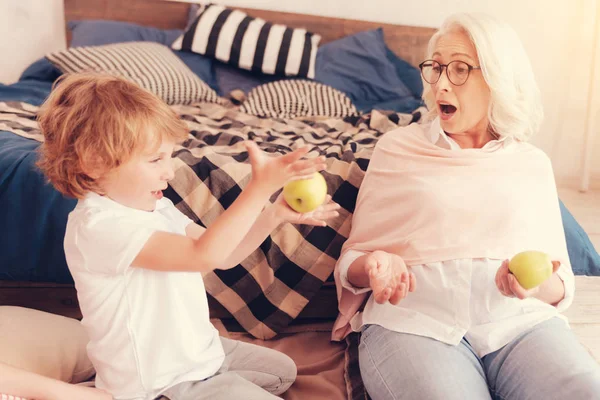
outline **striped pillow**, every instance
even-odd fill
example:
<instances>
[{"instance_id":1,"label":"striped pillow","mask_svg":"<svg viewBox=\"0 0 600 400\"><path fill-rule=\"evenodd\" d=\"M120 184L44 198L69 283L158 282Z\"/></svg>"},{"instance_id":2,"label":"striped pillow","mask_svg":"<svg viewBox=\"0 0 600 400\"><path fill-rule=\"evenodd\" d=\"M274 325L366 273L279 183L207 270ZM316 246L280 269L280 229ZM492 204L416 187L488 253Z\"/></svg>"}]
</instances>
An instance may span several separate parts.
<instances>
[{"instance_id":1,"label":"striped pillow","mask_svg":"<svg viewBox=\"0 0 600 400\"><path fill-rule=\"evenodd\" d=\"M228 8L218 5L211 4L199 9L195 20L189 27L172 45L172 49L190 51L228 63L242 69L274 75L303 77L314 78L316 54L321 36L302 29L292 29L282 25L269 23L259 18L253 18L241 11Z\"/></svg>"},{"instance_id":2,"label":"striped pillow","mask_svg":"<svg viewBox=\"0 0 600 400\"><path fill-rule=\"evenodd\" d=\"M106 73L126 78L136 83L143 88L152 92L169 104L188 104L200 102L219 102L220 100L216 92L212 89L188 68L168 47L158 43L150 42L128 42L99 46L83 46L47 54L46 58L64 73L72 73L89 71Z\"/></svg>"},{"instance_id":3,"label":"striped pillow","mask_svg":"<svg viewBox=\"0 0 600 400\"><path fill-rule=\"evenodd\" d=\"M358 115L356 108L347 95L329 86L312 81L304 80L281 80L261 85L251 90L248 97L240 107L240 111L261 117L291 118L312 116L343 117Z\"/></svg>"}]
</instances>

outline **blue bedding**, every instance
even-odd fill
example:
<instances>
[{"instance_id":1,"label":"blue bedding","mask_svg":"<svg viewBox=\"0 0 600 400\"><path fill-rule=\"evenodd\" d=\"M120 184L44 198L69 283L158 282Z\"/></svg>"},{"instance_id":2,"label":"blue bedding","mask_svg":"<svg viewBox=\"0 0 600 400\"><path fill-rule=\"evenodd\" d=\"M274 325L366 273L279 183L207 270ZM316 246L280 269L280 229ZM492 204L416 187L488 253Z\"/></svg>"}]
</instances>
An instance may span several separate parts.
<instances>
[{"instance_id":1,"label":"blue bedding","mask_svg":"<svg viewBox=\"0 0 600 400\"><path fill-rule=\"evenodd\" d=\"M36 167L38 142L26 139L5 131L0 131L0 224L4 232L0 247L0 280L35 281L70 283L72 279L67 268L62 243L68 214L74 207L77 201L64 197L45 182L45 178Z\"/></svg>"},{"instance_id":2,"label":"blue bedding","mask_svg":"<svg viewBox=\"0 0 600 400\"><path fill-rule=\"evenodd\" d=\"M46 182L44 176L36 167L38 142L21 137L7 131L0 131L0 224L3 232L0 244L0 280L53 282L60 283L71 283L72 279L67 268L62 244L68 214L74 207L77 201L63 197ZM28 78L12 85L0 85L0 101L21 101L40 106L51 90L53 76L47 73L52 71L42 62L37 65Z\"/></svg>"}]
</instances>

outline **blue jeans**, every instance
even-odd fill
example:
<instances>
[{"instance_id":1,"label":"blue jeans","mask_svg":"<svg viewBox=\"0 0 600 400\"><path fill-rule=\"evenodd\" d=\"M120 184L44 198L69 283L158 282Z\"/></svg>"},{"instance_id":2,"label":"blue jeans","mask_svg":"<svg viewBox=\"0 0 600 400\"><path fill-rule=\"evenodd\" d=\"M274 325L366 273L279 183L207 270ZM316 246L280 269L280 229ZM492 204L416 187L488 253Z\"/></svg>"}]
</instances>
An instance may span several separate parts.
<instances>
[{"instance_id":1,"label":"blue jeans","mask_svg":"<svg viewBox=\"0 0 600 400\"><path fill-rule=\"evenodd\" d=\"M561 319L554 318L537 325L502 348L481 358L477 355L464 338L458 346L452 346L430 338L391 331L376 325L369 325L363 331L359 348L359 361L361 373L366 389L373 400L402 399L487 400L535 400L539 399L582 400L600 399L600 366L580 343L574 334Z\"/></svg>"}]
</instances>

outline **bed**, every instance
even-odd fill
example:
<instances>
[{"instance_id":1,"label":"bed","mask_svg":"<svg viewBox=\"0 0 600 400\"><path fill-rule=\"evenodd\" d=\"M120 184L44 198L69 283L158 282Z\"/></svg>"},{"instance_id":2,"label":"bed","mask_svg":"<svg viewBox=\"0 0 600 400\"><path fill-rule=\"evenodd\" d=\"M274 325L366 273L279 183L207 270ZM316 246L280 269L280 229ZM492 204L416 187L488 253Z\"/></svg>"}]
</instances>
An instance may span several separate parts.
<instances>
[{"instance_id":1,"label":"bed","mask_svg":"<svg viewBox=\"0 0 600 400\"><path fill-rule=\"evenodd\" d=\"M291 355L299 366L299 379L284 397L288 399L358 399L366 397L357 371L357 337L352 335L343 343L330 342L330 329L337 313L337 303L331 275L336 258L349 231L354 202L372 150L379 137L391 129L419 121L423 115L414 68L423 58L427 42L435 29L393 25L251 9L240 9L249 16L295 28L302 28L321 36L319 51L333 48L330 59L347 49L348 43L335 47L341 40L363 32L371 33L355 42L364 46L378 36L388 45L382 49L389 70L403 77L407 96L366 100L369 94L362 81L344 92L339 78L330 70L317 70L313 81L322 84L326 81L349 98L354 108L340 108L342 115L277 116L251 115L257 111L247 104L253 89L284 78L242 71L218 61L209 64L184 54L180 59L217 92L222 101L172 105L174 109L188 125L191 137L175 150L176 176L165 193L179 209L195 221L206 226L228 205L247 181L249 170L240 142L247 139L255 140L265 151L285 153L300 141L311 145L311 153L327 155L328 170L325 174L329 192L342 207L340 216L326 228L281 226L254 254L233 270L209 274L205 277L211 308L211 316L222 334L276 348ZM74 318L81 318L73 285L64 260L62 241L66 217L75 204L74 200L65 198L45 183L39 172L35 170L36 150L41 139L35 120L37 108L43 101L61 71L43 58L29 67L17 84L0 88L0 205L5 211L0 217L0 225L8 227L0 263L0 305L14 305L42 310ZM153 39L140 37L136 40L172 41L194 25L193 16L202 11L189 4L156 0L136 0L123 3L112 0L79 1L64 0L68 42L80 46L87 40L95 40L99 29L109 29L109 25L80 24L81 20L102 20L127 22L155 28ZM598 278L579 277L583 289L593 292ZM580 307L597 307L595 296L584 296ZM264 276L256 272L267 263L274 271L274 276ZM577 302L571 313L586 320Z\"/></svg>"}]
</instances>

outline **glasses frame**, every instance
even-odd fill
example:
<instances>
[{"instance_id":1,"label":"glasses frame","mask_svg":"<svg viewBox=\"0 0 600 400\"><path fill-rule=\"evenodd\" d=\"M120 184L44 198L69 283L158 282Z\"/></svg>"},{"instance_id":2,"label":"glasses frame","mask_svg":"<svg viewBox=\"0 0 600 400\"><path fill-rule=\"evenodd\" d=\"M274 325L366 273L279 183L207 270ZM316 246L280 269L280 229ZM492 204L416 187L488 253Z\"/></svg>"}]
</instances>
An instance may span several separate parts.
<instances>
[{"instance_id":1,"label":"glasses frame","mask_svg":"<svg viewBox=\"0 0 600 400\"><path fill-rule=\"evenodd\" d=\"M434 84L438 82L443 72L441 70L438 76L433 82L429 82L425 76L423 72L423 67L424 69L425 64L429 62L439 64L440 68L445 69L446 75L449 81L455 86L461 86L465 84L469 78L472 70L481 69L481 66L473 66L464 61L458 60L454 60L446 64L438 63L440 62L430 59L428 59L419 64L419 68L421 72L421 75L425 81L430 84ZM454 82L450 77L448 66L454 63L461 63L467 65L468 71L467 76L463 82L459 84L454 83Z\"/></svg>"}]
</instances>

